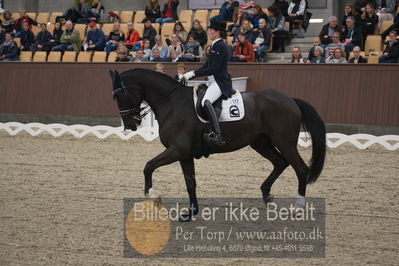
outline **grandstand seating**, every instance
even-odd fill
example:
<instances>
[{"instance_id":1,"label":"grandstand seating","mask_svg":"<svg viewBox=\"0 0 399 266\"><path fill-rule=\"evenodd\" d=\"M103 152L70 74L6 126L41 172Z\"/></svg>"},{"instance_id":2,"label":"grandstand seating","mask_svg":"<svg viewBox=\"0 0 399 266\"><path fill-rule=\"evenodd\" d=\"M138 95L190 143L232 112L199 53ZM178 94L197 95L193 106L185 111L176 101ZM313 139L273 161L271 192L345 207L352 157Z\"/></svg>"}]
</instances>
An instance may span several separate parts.
<instances>
[{"instance_id":1,"label":"grandstand seating","mask_svg":"<svg viewBox=\"0 0 399 266\"><path fill-rule=\"evenodd\" d=\"M388 29L392 24L393 26L393 21L387 20L389 21L382 21L381 26L380 33L382 33Z\"/></svg>"},{"instance_id":2,"label":"grandstand seating","mask_svg":"<svg viewBox=\"0 0 399 266\"><path fill-rule=\"evenodd\" d=\"M93 56L92 58L92 62L106 62L106 52L104 52L96 51Z\"/></svg>"},{"instance_id":3,"label":"grandstand seating","mask_svg":"<svg viewBox=\"0 0 399 266\"><path fill-rule=\"evenodd\" d=\"M115 60L117 56L116 52L112 52L108 55L108 59L107 62L115 62Z\"/></svg>"},{"instance_id":4,"label":"grandstand seating","mask_svg":"<svg viewBox=\"0 0 399 266\"><path fill-rule=\"evenodd\" d=\"M32 29L31 29L34 35L36 36L41 30L42 29L38 26L36 26L32 25Z\"/></svg>"},{"instance_id":5,"label":"grandstand seating","mask_svg":"<svg viewBox=\"0 0 399 266\"><path fill-rule=\"evenodd\" d=\"M41 51L36 52L33 56L33 62L46 62L47 54L48 53Z\"/></svg>"},{"instance_id":6,"label":"grandstand seating","mask_svg":"<svg viewBox=\"0 0 399 266\"><path fill-rule=\"evenodd\" d=\"M50 17L49 20L50 23L55 23L56 21L56 17L61 16L64 14L61 12L53 12Z\"/></svg>"},{"instance_id":7,"label":"grandstand seating","mask_svg":"<svg viewBox=\"0 0 399 266\"><path fill-rule=\"evenodd\" d=\"M219 15L219 10L212 10L210 13L209 18L211 18L215 16Z\"/></svg>"},{"instance_id":8,"label":"grandstand seating","mask_svg":"<svg viewBox=\"0 0 399 266\"><path fill-rule=\"evenodd\" d=\"M47 25L47 29L52 35L53 33L53 29L54 31L55 24L51 24L53 23Z\"/></svg>"},{"instance_id":9,"label":"grandstand seating","mask_svg":"<svg viewBox=\"0 0 399 266\"><path fill-rule=\"evenodd\" d=\"M86 36L86 32L87 26L84 24L75 24L75 28L74 26L75 30L77 30L79 32L81 41L83 42Z\"/></svg>"},{"instance_id":10,"label":"grandstand seating","mask_svg":"<svg viewBox=\"0 0 399 266\"><path fill-rule=\"evenodd\" d=\"M205 27L208 25L208 10L197 10L195 13L193 21L194 20L199 20L202 26Z\"/></svg>"},{"instance_id":11,"label":"grandstand seating","mask_svg":"<svg viewBox=\"0 0 399 266\"><path fill-rule=\"evenodd\" d=\"M47 12L41 12L39 13L38 14L36 20L39 23L44 24L42 23L47 24L49 21L50 14Z\"/></svg>"},{"instance_id":12,"label":"grandstand seating","mask_svg":"<svg viewBox=\"0 0 399 266\"><path fill-rule=\"evenodd\" d=\"M77 59L77 62L91 62L92 52L80 52Z\"/></svg>"},{"instance_id":13,"label":"grandstand seating","mask_svg":"<svg viewBox=\"0 0 399 266\"><path fill-rule=\"evenodd\" d=\"M16 37L15 36L14 40L17 44L18 48L21 44L21 40L20 39L22 38Z\"/></svg>"},{"instance_id":14,"label":"grandstand seating","mask_svg":"<svg viewBox=\"0 0 399 266\"><path fill-rule=\"evenodd\" d=\"M165 23L162 28L161 35L163 44L164 43L166 43L166 39L169 38L170 40L171 35L173 32L174 23Z\"/></svg>"},{"instance_id":15,"label":"grandstand seating","mask_svg":"<svg viewBox=\"0 0 399 266\"><path fill-rule=\"evenodd\" d=\"M126 23L132 21L133 17L133 11L122 11L120 15L119 14L120 18L120 22L122 23Z\"/></svg>"},{"instance_id":16,"label":"grandstand seating","mask_svg":"<svg viewBox=\"0 0 399 266\"><path fill-rule=\"evenodd\" d=\"M76 52L72 51L66 51L63 56L62 61L63 62L76 62Z\"/></svg>"},{"instance_id":17,"label":"grandstand seating","mask_svg":"<svg viewBox=\"0 0 399 266\"><path fill-rule=\"evenodd\" d=\"M133 22L136 23L141 23L145 17L145 12L143 11L138 11L135 13L134 20Z\"/></svg>"},{"instance_id":18,"label":"grandstand seating","mask_svg":"<svg viewBox=\"0 0 399 266\"><path fill-rule=\"evenodd\" d=\"M367 56L369 55L371 51L380 52L381 50L381 45L382 39L381 41L381 36L368 35L365 44L365 53Z\"/></svg>"},{"instance_id":19,"label":"grandstand seating","mask_svg":"<svg viewBox=\"0 0 399 266\"><path fill-rule=\"evenodd\" d=\"M135 23L134 25L135 31L136 29L139 33L140 37L144 36L143 35L144 28L144 24L142 23Z\"/></svg>"},{"instance_id":20,"label":"grandstand seating","mask_svg":"<svg viewBox=\"0 0 399 266\"><path fill-rule=\"evenodd\" d=\"M20 61L23 62L31 62L32 60L32 52L30 51L22 51L20 55Z\"/></svg>"},{"instance_id":21,"label":"grandstand seating","mask_svg":"<svg viewBox=\"0 0 399 266\"><path fill-rule=\"evenodd\" d=\"M28 15L31 19L36 20L36 16L37 16L36 12L27 12L26 15L27 13L27 17Z\"/></svg>"},{"instance_id":22,"label":"grandstand seating","mask_svg":"<svg viewBox=\"0 0 399 266\"><path fill-rule=\"evenodd\" d=\"M191 23L192 21L193 11L191 10L181 10L180 13L179 17L179 21L183 23Z\"/></svg>"},{"instance_id":23,"label":"grandstand seating","mask_svg":"<svg viewBox=\"0 0 399 266\"><path fill-rule=\"evenodd\" d=\"M113 29L113 24L105 24L102 26L102 30L107 37Z\"/></svg>"},{"instance_id":24,"label":"grandstand seating","mask_svg":"<svg viewBox=\"0 0 399 266\"><path fill-rule=\"evenodd\" d=\"M57 51L53 51L51 52L50 52L49 56L48 54L47 62L61 62L61 52Z\"/></svg>"}]
</instances>

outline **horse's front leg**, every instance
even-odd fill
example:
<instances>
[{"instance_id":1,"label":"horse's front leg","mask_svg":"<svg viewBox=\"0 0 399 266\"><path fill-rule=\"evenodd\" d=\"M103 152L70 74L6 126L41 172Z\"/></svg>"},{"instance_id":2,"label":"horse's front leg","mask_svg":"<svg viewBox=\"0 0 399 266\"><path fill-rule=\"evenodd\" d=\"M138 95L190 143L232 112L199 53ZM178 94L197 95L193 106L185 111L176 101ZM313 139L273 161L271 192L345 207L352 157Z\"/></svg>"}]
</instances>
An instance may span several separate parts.
<instances>
[{"instance_id":1,"label":"horse's front leg","mask_svg":"<svg viewBox=\"0 0 399 266\"><path fill-rule=\"evenodd\" d=\"M180 162L183 172L186 184L188 195L189 193L190 203L189 212L187 213L183 213L180 218L180 221L184 222L189 221L191 220L192 216L193 215L197 215L199 211L199 210L196 193L196 184L195 175L194 160L191 156L191 158L184 160L180 160Z\"/></svg>"},{"instance_id":2,"label":"horse's front leg","mask_svg":"<svg viewBox=\"0 0 399 266\"><path fill-rule=\"evenodd\" d=\"M149 191L152 187L152 175L155 170L160 167L166 165L173 163L179 160L179 156L177 150L173 147L169 147L171 148L168 148L164 151L151 160L147 162L147 163L144 169L145 182L144 195L148 195Z\"/></svg>"}]
</instances>

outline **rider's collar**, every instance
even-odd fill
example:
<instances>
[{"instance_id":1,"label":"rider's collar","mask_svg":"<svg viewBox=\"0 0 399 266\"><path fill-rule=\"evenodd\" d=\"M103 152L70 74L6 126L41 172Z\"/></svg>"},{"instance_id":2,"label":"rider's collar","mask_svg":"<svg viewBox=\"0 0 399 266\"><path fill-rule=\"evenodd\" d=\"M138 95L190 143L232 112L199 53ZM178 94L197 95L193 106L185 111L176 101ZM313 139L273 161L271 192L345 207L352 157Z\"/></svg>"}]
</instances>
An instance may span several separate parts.
<instances>
[{"instance_id":1,"label":"rider's collar","mask_svg":"<svg viewBox=\"0 0 399 266\"><path fill-rule=\"evenodd\" d=\"M217 42L220 40L222 40L222 38L218 38L216 39L212 42L212 46Z\"/></svg>"}]
</instances>

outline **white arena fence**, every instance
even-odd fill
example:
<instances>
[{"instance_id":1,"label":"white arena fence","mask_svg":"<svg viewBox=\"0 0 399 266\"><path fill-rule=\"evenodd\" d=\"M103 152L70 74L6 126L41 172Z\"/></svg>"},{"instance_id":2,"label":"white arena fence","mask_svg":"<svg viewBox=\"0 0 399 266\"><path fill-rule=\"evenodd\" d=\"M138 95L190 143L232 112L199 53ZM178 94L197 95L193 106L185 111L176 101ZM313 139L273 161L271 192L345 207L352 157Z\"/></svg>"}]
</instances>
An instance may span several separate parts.
<instances>
[{"instance_id":1,"label":"white arena fence","mask_svg":"<svg viewBox=\"0 0 399 266\"><path fill-rule=\"evenodd\" d=\"M86 136L92 135L100 139L105 139L113 135L117 136L122 140L128 140L135 136L140 136L147 141L152 141L158 138L158 126L148 127L140 127L136 132L128 131L124 131L123 127L96 126L76 125L52 124L31 123L26 124L15 122L9 122L7 123L0 123L0 131L5 131L10 135L15 136L22 132L26 132L32 136L37 136L43 133L47 133L54 137L58 137L69 134L77 138L82 138ZM349 143L360 149L366 149L375 144L379 145L390 151L394 151L399 149L399 136L395 135L376 136L365 134L348 135L337 133L327 133L327 144L329 148L336 148L344 144ZM308 134L302 132L298 140L298 144L303 147L311 147L311 140Z\"/></svg>"}]
</instances>

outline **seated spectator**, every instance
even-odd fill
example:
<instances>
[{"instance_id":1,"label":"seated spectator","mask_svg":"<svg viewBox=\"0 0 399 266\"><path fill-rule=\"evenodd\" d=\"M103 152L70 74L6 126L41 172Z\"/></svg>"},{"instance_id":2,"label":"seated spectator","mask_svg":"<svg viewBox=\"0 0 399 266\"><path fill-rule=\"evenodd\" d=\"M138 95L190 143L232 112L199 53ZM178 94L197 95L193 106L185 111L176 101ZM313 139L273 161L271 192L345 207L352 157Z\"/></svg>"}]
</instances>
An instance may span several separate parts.
<instances>
[{"instance_id":1,"label":"seated spectator","mask_svg":"<svg viewBox=\"0 0 399 266\"><path fill-rule=\"evenodd\" d=\"M379 63L398 63L399 55L399 41L397 38L397 34L394 30L389 35L389 39L390 40L385 43L386 47L383 52L383 54L379 59Z\"/></svg>"},{"instance_id":2,"label":"seated spectator","mask_svg":"<svg viewBox=\"0 0 399 266\"><path fill-rule=\"evenodd\" d=\"M246 20L243 20L241 28L237 29L237 30L234 34L233 42L235 43L238 42L238 36L240 33L244 33L247 41L248 40L251 44L253 44L255 40L255 36L253 31L252 30L252 25L249 21L249 20L244 19Z\"/></svg>"},{"instance_id":3,"label":"seated spectator","mask_svg":"<svg viewBox=\"0 0 399 266\"><path fill-rule=\"evenodd\" d=\"M115 22L113 26L113 29L110 33L107 40L105 48L106 53L108 54L112 51L113 51L117 50L118 44L118 43L126 41L125 40L125 35L121 30L121 26L119 22Z\"/></svg>"},{"instance_id":4,"label":"seated spectator","mask_svg":"<svg viewBox=\"0 0 399 266\"><path fill-rule=\"evenodd\" d=\"M354 17L355 19L355 24L358 25L359 25L360 16L357 14L355 9L352 3L346 3L344 9L344 14L342 23L342 27L345 28L346 26L346 19L349 17Z\"/></svg>"},{"instance_id":5,"label":"seated spectator","mask_svg":"<svg viewBox=\"0 0 399 266\"><path fill-rule=\"evenodd\" d=\"M177 51L172 51L171 54L170 58L168 57L165 61L169 62L173 62L173 63L177 62L181 62L181 57L180 59L179 55Z\"/></svg>"},{"instance_id":6,"label":"seated spectator","mask_svg":"<svg viewBox=\"0 0 399 266\"><path fill-rule=\"evenodd\" d=\"M315 64L326 63L325 57L323 56L324 54L324 50L321 46L317 46L313 48L315 49L314 50L312 59L309 59L308 57L307 63L313 63Z\"/></svg>"},{"instance_id":7,"label":"seated spectator","mask_svg":"<svg viewBox=\"0 0 399 266\"><path fill-rule=\"evenodd\" d=\"M157 48L153 48L152 53L150 59L151 62L163 62L164 60L165 59L161 58L161 54L159 49Z\"/></svg>"},{"instance_id":8,"label":"seated spectator","mask_svg":"<svg viewBox=\"0 0 399 266\"><path fill-rule=\"evenodd\" d=\"M103 5L101 0L93 0L90 9L86 11L84 19L84 23L87 23L91 21L100 21L101 17L104 15L105 11L105 9Z\"/></svg>"},{"instance_id":9,"label":"seated spectator","mask_svg":"<svg viewBox=\"0 0 399 266\"><path fill-rule=\"evenodd\" d=\"M60 16L56 18L56 22L61 22L65 20L67 21L69 20L73 23L81 22L84 23L86 14L90 9L90 7L86 0L79 0L79 4L67 10L63 16Z\"/></svg>"},{"instance_id":10,"label":"seated spectator","mask_svg":"<svg viewBox=\"0 0 399 266\"><path fill-rule=\"evenodd\" d=\"M349 61L350 64L364 64L368 62L368 60L360 55L361 49L359 46L357 46L353 48L353 56Z\"/></svg>"},{"instance_id":11,"label":"seated spectator","mask_svg":"<svg viewBox=\"0 0 399 266\"><path fill-rule=\"evenodd\" d=\"M143 57L145 61L150 61L150 58L152 54L151 46L150 45L150 41L146 39L144 39L143 42L143 50L142 48L144 55Z\"/></svg>"},{"instance_id":12,"label":"seated spectator","mask_svg":"<svg viewBox=\"0 0 399 266\"><path fill-rule=\"evenodd\" d=\"M269 18L268 25L270 26L273 36L272 34L273 40L273 51L275 51L279 53L281 53L285 52L285 40L288 36L288 30L285 25L285 21L284 17L277 6L271 6L268 8L269 12Z\"/></svg>"},{"instance_id":13,"label":"seated spectator","mask_svg":"<svg viewBox=\"0 0 399 266\"><path fill-rule=\"evenodd\" d=\"M292 0L292 1L289 6L288 11L288 16L286 19L290 24L290 28L293 28L293 24L294 20L299 20L304 21L304 17L306 9L307 4L306 0ZM303 36L299 36L297 37L301 37Z\"/></svg>"},{"instance_id":14,"label":"seated spectator","mask_svg":"<svg viewBox=\"0 0 399 266\"><path fill-rule=\"evenodd\" d=\"M246 39L246 35L245 33L241 33L237 35L238 41L235 45L235 48L232 59L233 62L255 62L255 55L253 45Z\"/></svg>"},{"instance_id":15,"label":"seated spectator","mask_svg":"<svg viewBox=\"0 0 399 266\"><path fill-rule=\"evenodd\" d=\"M178 20L177 9L179 2L178 0L168 0L164 5L163 11L162 14L162 18L160 18L156 19L156 22L161 24L169 22L173 22Z\"/></svg>"},{"instance_id":16,"label":"seated spectator","mask_svg":"<svg viewBox=\"0 0 399 266\"><path fill-rule=\"evenodd\" d=\"M261 6L257 4L256 3L254 10L254 14L252 18L253 31L256 31L259 27L259 21L260 19L264 19L266 21L268 20L268 16L264 12Z\"/></svg>"},{"instance_id":17,"label":"seated spectator","mask_svg":"<svg viewBox=\"0 0 399 266\"><path fill-rule=\"evenodd\" d=\"M336 48L334 51L333 58L327 63L334 64L342 64L347 63L347 61L344 56L343 51L341 48Z\"/></svg>"},{"instance_id":18,"label":"seated spectator","mask_svg":"<svg viewBox=\"0 0 399 266\"><path fill-rule=\"evenodd\" d=\"M280 9L281 13L284 17L288 17L288 13L289 3L287 1L283 0L275 0L273 4L273 5L278 7Z\"/></svg>"},{"instance_id":19,"label":"seated spectator","mask_svg":"<svg viewBox=\"0 0 399 266\"><path fill-rule=\"evenodd\" d=\"M376 12L379 18L379 27L381 30L382 22L383 21L392 21L394 18L393 14L395 13L395 0L377 0Z\"/></svg>"},{"instance_id":20,"label":"seated spectator","mask_svg":"<svg viewBox=\"0 0 399 266\"><path fill-rule=\"evenodd\" d=\"M157 32L153 26L152 27L151 20L147 18L143 20L144 22L144 27L143 36L142 38L150 41L150 47L152 48L155 44L155 37L157 34Z\"/></svg>"},{"instance_id":21,"label":"seated spectator","mask_svg":"<svg viewBox=\"0 0 399 266\"><path fill-rule=\"evenodd\" d=\"M270 27L267 26L267 23L265 19L260 19L259 22L259 28L257 32L256 33L256 38L255 43L253 46L256 51L256 56L259 61L262 56L263 51L265 51L269 49L271 37L272 37L272 33Z\"/></svg>"},{"instance_id":22,"label":"seated spectator","mask_svg":"<svg viewBox=\"0 0 399 266\"><path fill-rule=\"evenodd\" d=\"M44 23L40 25L41 30L37 35L35 39L35 43L31 45L30 50L34 53L37 51L44 51L48 52L51 51L50 42L52 40L52 36L49 31L48 33L47 27L48 26Z\"/></svg>"},{"instance_id":23,"label":"seated spectator","mask_svg":"<svg viewBox=\"0 0 399 266\"><path fill-rule=\"evenodd\" d=\"M78 53L79 53L81 40L80 39L80 35L78 31L74 29L74 25L73 25L72 21L68 20L66 23L66 29L63 33L60 40L61 44L53 48L52 51L62 51L60 52L69 51L74 51Z\"/></svg>"},{"instance_id":24,"label":"seated spectator","mask_svg":"<svg viewBox=\"0 0 399 266\"><path fill-rule=\"evenodd\" d=\"M185 44L186 43L188 34L181 22L177 21L174 26L173 31L173 33L177 35L179 39L179 41L183 44Z\"/></svg>"},{"instance_id":25,"label":"seated spectator","mask_svg":"<svg viewBox=\"0 0 399 266\"><path fill-rule=\"evenodd\" d=\"M343 49L345 48L344 44L340 42L340 33L338 32L334 32L332 36L332 43L331 43L326 47L325 52L326 56L326 60L327 62L331 59L333 58L334 50L337 48Z\"/></svg>"},{"instance_id":26,"label":"seated spectator","mask_svg":"<svg viewBox=\"0 0 399 266\"><path fill-rule=\"evenodd\" d=\"M309 54L307 59L311 62L314 57L315 56L314 53L316 47L321 46L321 42L319 37L315 37L313 40L313 44L314 46L310 49ZM321 54L324 55L324 52Z\"/></svg>"},{"instance_id":27,"label":"seated spectator","mask_svg":"<svg viewBox=\"0 0 399 266\"><path fill-rule=\"evenodd\" d=\"M146 17L145 18L142 22L143 23L149 19L153 24L157 19L161 18L161 14L159 2L158 0L147 0L147 4L145 9L145 13Z\"/></svg>"},{"instance_id":28,"label":"seated spectator","mask_svg":"<svg viewBox=\"0 0 399 266\"><path fill-rule=\"evenodd\" d=\"M5 33L5 40L0 46L0 62L19 61L19 50L16 42L14 41L10 32Z\"/></svg>"},{"instance_id":29,"label":"seated spectator","mask_svg":"<svg viewBox=\"0 0 399 266\"><path fill-rule=\"evenodd\" d=\"M167 58L168 52L168 47L166 45L162 44L161 36L157 35L155 38L155 44L152 49L154 54L154 50L157 49L158 49L160 53L160 57L163 59Z\"/></svg>"},{"instance_id":30,"label":"seated spectator","mask_svg":"<svg viewBox=\"0 0 399 266\"><path fill-rule=\"evenodd\" d=\"M186 72L185 66L184 63L179 63L177 66L176 71L177 73L175 77L173 78L176 80L180 82L182 82L183 78L183 76Z\"/></svg>"},{"instance_id":31,"label":"seated spectator","mask_svg":"<svg viewBox=\"0 0 399 266\"><path fill-rule=\"evenodd\" d=\"M192 27L188 35L195 35L195 39L199 42L201 47L202 47L206 44L208 40L206 31L203 28L199 20L194 20L192 24Z\"/></svg>"},{"instance_id":32,"label":"seated spectator","mask_svg":"<svg viewBox=\"0 0 399 266\"><path fill-rule=\"evenodd\" d=\"M200 60L200 50L201 48L199 43L196 39L195 35L189 35L188 37L188 41L185 46L185 52L182 58L184 61L193 62L199 62Z\"/></svg>"},{"instance_id":33,"label":"seated spectator","mask_svg":"<svg viewBox=\"0 0 399 266\"><path fill-rule=\"evenodd\" d=\"M180 42L177 35L174 32L171 36L171 43L168 48L168 52L167 56L168 58L172 58L172 53L173 51L177 52L178 57L182 56L184 52L184 48L182 44Z\"/></svg>"},{"instance_id":34,"label":"seated spectator","mask_svg":"<svg viewBox=\"0 0 399 266\"><path fill-rule=\"evenodd\" d=\"M322 45L326 46L332 42L332 36L334 32L341 32L342 30L340 26L338 25L338 21L337 17L333 16L332 15L329 19L329 23L323 26L323 27L319 35L320 40Z\"/></svg>"},{"instance_id":35,"label":"seated spectator","mask_svg":"<svg viewBox=\"0 0 399 266\"><path fill-rule=\"evenodd\" d=\"M126 46L123 46L119 47L117 51L116 50L117 56L114 62L130 62L132 59L130 55L129 57L129 52Z\"/></svg>"},{"instance_id":36,"label":"seated spectator","mask_svg":"<svg viewBox=\"0 0 399 266\"><path fill-rule=\"evenodd\" d=\"M103 31L97 28L96 22L92 21L89 25L90 30L87 32L86 39L85 50L88 51L104 51L105 47L105 42L106 44L105 37Z\"/></svg>"},{"instance_id":37,"label":"seated spectator","mask_svg":"<svg viewBox=\"0 0 399 266\"><path fill-rule=\"evenodd\" d=\"M238 7L239 6L239 2L234 0L227 0L221 7L219 13L220 14L211 18L210 17L210 21L214 21L212 22L219 21L233 21L233 19L234 9Z\"/></svg>"},{"instance_id":38,"label":"seated spectator","mask_svg":"<svg viewBox=\"0 0 399 266\"><path fill-rule=\"evenodd\" d=\"M156 72L165 73L165 66L163 64L159 63L155 65L155 70Z\"/></svg>"},{"instance_id":39,"label":"seated spectator","mask_svg":"<svg viewBox=\"0 0 399 266\"><path fill-rule=\"evenodd\" d=\"M9 11L5 11L3 14L3 19L0 24L0 25L7 33L11 33L14 31L15 25L15 21L13 17L12 19L12 13Z\"/></svg>"},{"instance_id":40,"label":"seated spectator","mask_svg":"<svg viewBox=\"0 0 399 266\"><path fill-rule=\"evenodd\" d=\"M373 5L375 9L376 7L377 9L377 4L376 0L356 0L355 5L355 9L358 14L360 14L364 13L366 5L369 3Z\"/></svg>"},{"instance_id":41,"label":"seated spectator","mask_svg":"<svg viewBox=\"0 0 399 266\"><path fill-rule=\"evenodd\" d=\"M144 51L142 49L138 49L136 52L136 56L133 58L132 58L131 62L139 63L146 62L148 61L144 58Z\"/></svg>"},{"instance_id":42,"label":"seated spectator","mask_svg":"<svg viewBox=\"0 0 399 266\"><path fill-rule=\"evenodd\" d=\"M352 17L348 17L346 21L346 27L345 27L341 36L341 40L344 44L346 53L348 56L353 49L353 47L357 46L362 47L363 42L363 38L361 29L355 25L355 19Z\"/></svg>"},{"instance_id":43,"label":"seated spectator","mask_svg":"<svg viewBox=\"0 0 399 266\"><path fill-rule=\"evenodd\" d=\"M362 31L363 39L363 44L366 39L368 35L373 35L375 30L375 28L378 23L378 17L375 10L374 6L371 4L367 4L365 8L365 12L361 14L360 23L360 27Z\"/></svg>"},{"instance_id":44,"label":"seated spectator","mask_svg":"<svg viewBox=\"0 0 399 266\"><path fill-rule=\"evenodd\" d=\"M14 31L15 37L21 37L21 33L23 30L23 26L26 22L28 25L29 30L31 30L33 25L37 26L38 25L36 21L35 21L26 14L26 11L23 7L19 12L20 17L17 19L16 20L14 26Z\"/></svg>"},{"instance_id":45,"label":"seated spectator","mask_svg":"<svg viewBox=\"0 0 399 266\"><path fill-rule=\"evenodd\" d=\"M232 32L233 34L233 36L235 32L241 28L242 24L242 23L245 18L244 10L240 7L236 8L235 9L233 15L233 24L228 26L228 32Z\"/></svg>"},{"instance_id":46,"label":"seated spectator","mask_svg":"<svg viewBox=\"0 0 399 266\"><path fill-rule=\"evenodd\" d=\"M132 22L128 22L127 24L128 28L128 31L125 36L126 36L126 41L125 39L126 47L130 50L137 51L140 47L141 46L139 40L140 42L140 35L138 31L134 29L133 23Z\"/></svg>"},{"instance_id":47,"label":"seated spectator","mask_svg":"<svg viewBox=\"0 0 399 266\"><path fill-rule=\"evenodd\" d=\"M2 28L0 26L0 44L4 42L5 40L6 31Z\"/></svg>"},{"instance_id":48,"label":"seated spectator","mask_svg":"<svg viewBox=\"0 0 399 266\"><path fill-rule=\"evenodd\" d=\"M383 40L385 40L388 35L389 35L391 31L396 31L398 34L399 30L399 12L398 12L395 17L394 20L394 24L392 25L385 31L381 34Z\"/></svg>"},{"instance_id":49,"label":"seated spectator","mask_svg":"<svg viewBox=\"0 0 399 266\"><path fill-rule=\"evenodd\" d=\"M20 35L19 35L21 39L20 40L21 44L20 49L22 51L30 51L30 47L35 43L35 38L33 32L30 30L29 25L27 22L22 25L23 30Z\"/></svg>"},{"instance_id":50,"label":"seated spectator","mask_svg":"<svg viewBox=\"0 0 399 266\"><path fill-rule=\"evenodd\" d=\"M52 33L52 38L48 44L48 51L49 51L53 50L51 49L59 45L61 45L61 38L64 31L62 29L61 24L60 22L56 22Z\"/></svg>"},{"instance_id":51,"label":"seated spectator","mask_svg":"<svg viewBox=\"0 0 399 266\"><path fill-rule=\"evenodd\" d=\"M245 18L251 21L254 15L255 11L254 11L256 3L255 1L249 0L244 0L242 4L239 6L243 9L245 16Z\"/></svg>"},{"instance_id":52,"label":"seated spectator","mask_svg":"<svg viewBox=\"0 0 399 266\"><path fill-rule=\"evenodd\" d=\"M299 47L294 47L292 50L292 57L290 63L296 64L300 64L305 63Z\"/></svg>"}]
</instances>

